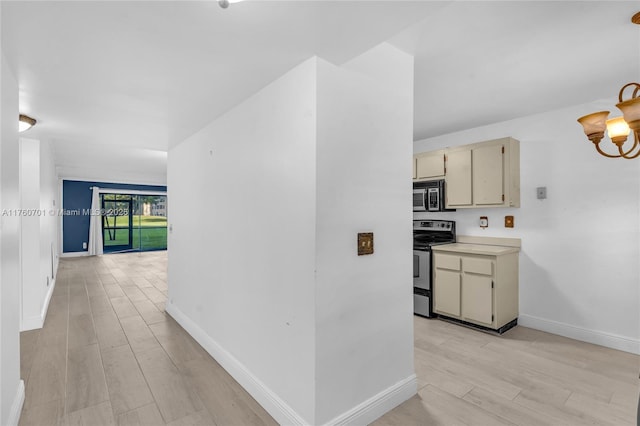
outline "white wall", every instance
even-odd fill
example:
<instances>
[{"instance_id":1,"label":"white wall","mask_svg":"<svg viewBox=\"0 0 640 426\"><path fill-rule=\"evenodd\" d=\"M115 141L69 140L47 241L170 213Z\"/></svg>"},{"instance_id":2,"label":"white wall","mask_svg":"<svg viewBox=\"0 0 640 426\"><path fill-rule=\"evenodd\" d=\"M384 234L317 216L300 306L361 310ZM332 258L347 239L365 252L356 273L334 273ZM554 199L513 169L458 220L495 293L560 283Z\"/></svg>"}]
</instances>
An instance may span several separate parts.
<instances>
[{"instance_id":1,"label":"white wall","mask_svg":"<svg viewBox=\"0 0 640 426\"><path fill-rule=\"evenodd\" d=\"M314 58L304 63L265 88L170 151L168 166L168 193L172 206L169 212L169 223L173 229L168 238L169 262L169 312L179 317L179 310L207 336L199 341L211 351L214 346L220 362L226 367L220 353L225 352L252 377L259 379L264 387L291 407L309 424L314 417L314 334L315 190L316 62ZM249 385L236 375L243 387ZM263 406L269 402L257 399Z\"/></svg>"},{"instance_id":2,"label":"white wall","mask_svg":"<svg viewBox=\"0 0 640 426\"><path fill-rule=\"evenodd\" d=\"M1 215L0 254L0 424L5 425L17 424L22 403L24 399L24 386L19 376L20 370L19 315L20 262L19 257L20 249L19 244L20 218L15 215ZM1 102L0 107L0 208L10 210L20 208L19 193L19 152L17 127L18 107L18 85L2 52L1 56L0 85Z\"/></svg>"},{"instance_id":3,"label":"white wall","mask_svg":"<svg viewBox=\"0 0 640 426\"><path fill-rule=\"evenodd\" d=\"M316 334L317 359L316 424L324 424L403 381L410 382L414 374L413 357L413 324L411 212L408 207L411 194L410 160L412 153L413 83L413 58L388 45L381 45L340 68L320 60L318 79L317 197ZM374 255L357 256L357 232L374 232Z\"/></svg>"},{"instance_id":4,"label":"white wall","mask_svg":"<svg viewBox=\"0 0 640 426\"><path fill-rule=\"evenodd\" d=\"M418 152L476 142L510 135L521 141L521 207L517 209L475 209L439 214L419 213L415 217L439 217L457 220L458 234L522 238L520 259L520 324L627 351L640 353L639 241L640 237L639 183L640 160L610 159L600 156L584 135L576 119L589 112L613 108L616 100L612 99L550 112L415 142L413 151ZM515 216L515 228L509 229L502 227L507 214ZM483 231L477 224L480 215L489 216L489 228ZM547 186L547 200L536 199L536 187ZM607 150L614 146L606 139L603 143Z\"/></svg>"},{"instance_id":5,"label":"white wall","mask_svg":"<svg viewBox=\"0 0 640 426\"><path fill-rule=\"evenodd\" d=\"M339 68L317 58L306 61L169 152L168 191L173 204L169 217L169 311L279 422L285 424L368 423L416 393L416 381L413 365L413 329L411 260L410 161L412 149L412 58L386 44ZM374 232L376 252L371 256L357 257L357 232Z\"/></svg>"},{"instance_id":6,"label":"white wall","mask_svg":"<svg viewBox=\"0 0 640 426\"><path fill-rule=\"evenodd\" d=\"M48 213L40 218L40 246L39 250L40 256L40 276L44 286L49 277L49 284L43 301L42 318L46 317L46 311L55 283L59 258L60 237L59 236L60 218L57 212L61 207L60 193L52 146L49 141L43 140L40 145L40 209L44 212L56 211L53 215Z\"/></svg>"},{"instance_id":7,"label":"white wall","mask_svg":"<svg viewBox=\"0 0 640 426\"><path fill-rule=\"evenodd\" d=\"M45 289L40 279L40 270L38 266L40 259L40 217L36 214L31 215L24 215L20 218L21 262L21 330L28 330L42 327L41 309ZM19 163L20 173L20 205L22 209L32 212L40 212L40 141L32 139L20 138L20 159Z\"/></svg>"},{"instance_id":8,"label":"white wall","mask_svg":"<svg viewBox=\"0 0 640 426\"><path fill-rule=\"evenodd\" d=\"M43 326L49 301L54 287L54 277L57 266L58 248L58 233L59 217L57 213L58 186L52 150L48 143L33 139L20 138L20 187L21 207L24 211L35 212L39 214L29 214L21 216L21 267L22 273L21 296L21 331L39 328Z\"/></svg>"}]
</instances>

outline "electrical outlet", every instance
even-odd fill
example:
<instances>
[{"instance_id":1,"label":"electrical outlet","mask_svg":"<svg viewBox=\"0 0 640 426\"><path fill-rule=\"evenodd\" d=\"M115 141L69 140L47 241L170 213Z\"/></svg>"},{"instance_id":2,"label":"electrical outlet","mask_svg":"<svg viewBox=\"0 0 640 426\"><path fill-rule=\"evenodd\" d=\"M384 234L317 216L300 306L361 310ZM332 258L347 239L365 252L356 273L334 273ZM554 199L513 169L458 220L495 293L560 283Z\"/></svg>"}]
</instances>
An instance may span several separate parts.
<instances>
[{"instance_id":1,"label":"electrical outlet","mask_svg":"<svg viewBox=\"0 0 640 426\"><path fill-rule=\"evenodd\" d=\"M505 228L513 228L514 226L514 216L508 215L509 216L505 216Z\"/></svg>"},{"instance_id":2,"label":"electrical outlet","mask_svg":"<svg viewBox=\"0 0 640 426\"><path fill-rule=\"evenodd\" d=\"M86 251L87 247L87 242L83 242L82 246L84 250L85 249Z\"/></svg>"},{"instance_id":3,"label":"electrical outlet","mask_svg":"<svg viewBox=\"0 0 640 426\"><path fill-rule=\"evenodd\" d=\"M487 228L488 226L488 217L486 216L482 216L480 217L479 226L482 228Z\"/></svg>"}]
</instances>

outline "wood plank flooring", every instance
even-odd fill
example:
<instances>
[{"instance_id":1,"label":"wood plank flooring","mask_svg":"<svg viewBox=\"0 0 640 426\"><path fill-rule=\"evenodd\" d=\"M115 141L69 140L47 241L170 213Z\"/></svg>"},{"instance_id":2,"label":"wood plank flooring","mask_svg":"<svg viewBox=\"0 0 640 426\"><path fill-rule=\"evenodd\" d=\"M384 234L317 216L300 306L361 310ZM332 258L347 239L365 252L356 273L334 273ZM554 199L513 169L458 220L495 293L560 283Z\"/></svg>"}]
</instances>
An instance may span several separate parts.
<instances>
[{"instance_id":1,"label":"wood plank flooring","mask_svg":"<svg viewBox=\"0 0 640 426\"><path fill-rule=\"evenodd\" d=\"M501 336L492 335L438 320L414 317L415 355L414 359L419 389L419 394L374 422L374 426L401 425L635 425L639 386L640 357L630 354L518 326Z\"/></svg>"},{"instance_id":2,"label":"wood plank flooring","mask_svg":"<svg viewBox=\"0 0 640 426\"><path fill-rule=\"evenodd\" d=\"M43 329L21 333L21 373L26 385L26 397L20 421L21 426L72 425L96 426L101 425L153 426L168 425L273 425L277 424L262 407L233 380L164 310L167 292L166 275L167 252L153 252L67 259L61 260L56 285Z\"/></svg>"},{"instance_id":3,"label":"wood plank flooring","mask_svg":"<svg viewBox=\"0 0 640 426\"><path fill-rule=\"evenodd\" d=\"M166 251L61 260L54 293L43 329L21 333L21 374L26 384L26 399L19 425L150 425L209 425L224 426L277 424L266 411L163 310L167 292L166 273ZM634 425L638 398L640 357L517 326L500 337L479 332L441 321L415 317L415 366L419 387L419 394L374 422L374 426L447 425Z\"/></svg>"}]
</instances>

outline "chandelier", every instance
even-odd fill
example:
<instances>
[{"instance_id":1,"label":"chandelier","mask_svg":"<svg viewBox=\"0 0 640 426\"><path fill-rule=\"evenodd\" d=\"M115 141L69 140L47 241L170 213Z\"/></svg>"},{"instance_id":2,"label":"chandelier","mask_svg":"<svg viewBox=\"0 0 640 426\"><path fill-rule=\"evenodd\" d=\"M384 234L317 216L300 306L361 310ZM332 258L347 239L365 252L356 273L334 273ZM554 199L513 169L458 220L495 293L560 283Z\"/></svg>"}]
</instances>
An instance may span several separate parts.
<instances>
[{"instance_id":1,"label":"chandelier","mask_svg":"<svg viewBox=\"0 0 640 426\"><path fill-rule=\"evenodd\" d=\"M609 111L601 111L586 115L577 120L583 126L584 132L589 140L593 142L598 153L606 157L613 158L621 158L632 159L640 156L640 144L639 140L640 126L640 83L628 83L622 87L619 93L617 107L622 112L623 116L607 119L609 115ZM601 149L599 144L604 137L605 129L612 143L617 146L618 154L610 154L605 152ZM631 131L633 131L633 142L629 148L623 147ZM640 11L631 17L631 22L640 25ZM630 98L624 98L625 92L631 92Z\"/></svg>"},{"instance_id":2,"label":"chandelier","mask_svg":"<svg viewBox=\"0 0 640 426\"><path fill-rule=\"evenodd\" d=\"M623 116L607 119L609 115L610 111L601 111L586 115L577 120L583 126L584 132L589 140L593 142L597 151L603 156L611 158L621 158L632 159L640 156L640 145L639 141L640 125L640 83L628 83L622 87L619 93L619 103L615 106L622 111ZM612 143L617 146L618 154L610 154L603 151L600 147L600 143L604 137L605 129ZM633 131L633 142L630 148L625 148L624 146L631 131ZM631 91L631 96L625 100L624 96L626 91Z\"/></svg>"}]
</instances>

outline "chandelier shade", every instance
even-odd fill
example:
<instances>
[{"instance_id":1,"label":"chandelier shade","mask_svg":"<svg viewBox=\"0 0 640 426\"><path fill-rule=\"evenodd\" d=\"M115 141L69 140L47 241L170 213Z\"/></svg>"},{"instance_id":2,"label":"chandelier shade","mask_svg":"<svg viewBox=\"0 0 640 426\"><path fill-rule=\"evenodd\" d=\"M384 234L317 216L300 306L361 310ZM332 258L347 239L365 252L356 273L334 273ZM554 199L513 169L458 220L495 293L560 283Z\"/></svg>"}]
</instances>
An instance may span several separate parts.
<instances>
[{"instance_id":1,"label":"chandelier shade","mask_svg":"<svg viewBox=\"0 0 640 426\"><path fill-rule=\"evenodd\" d=\"M630 128L636 131L640 129L640 98L636 97L619 103L616 106L622 111L624 119L628 124ZM634 90L634 94L637 96L637 92L639 87Z\"/></svg>"},{"instance_id":2,"label":"chandelier shade","mask_svg":"<svg viewBox=\"0 0 640 426\"><path fill-rule=\"evenodd\" d=\"M610 113L609 111L601 111L586 115L578 119L578 123L582 124L585 135L591 140L595 142L594 139L598 142L604 137L604 133L606 129L606 122L608 117Z\"/></svg>"},{"instance_id":3,"label":"chandelier shade","mask_svg":"<svg viewBox=\"0 0 640 426\"><path fill-rule=\"evenodd\" d=\"M615 143L624 143L626 140L630 132L629 126L623 117L616 117L606 121L607 133L610 139Z\"/></svg>"}]
</instances>

